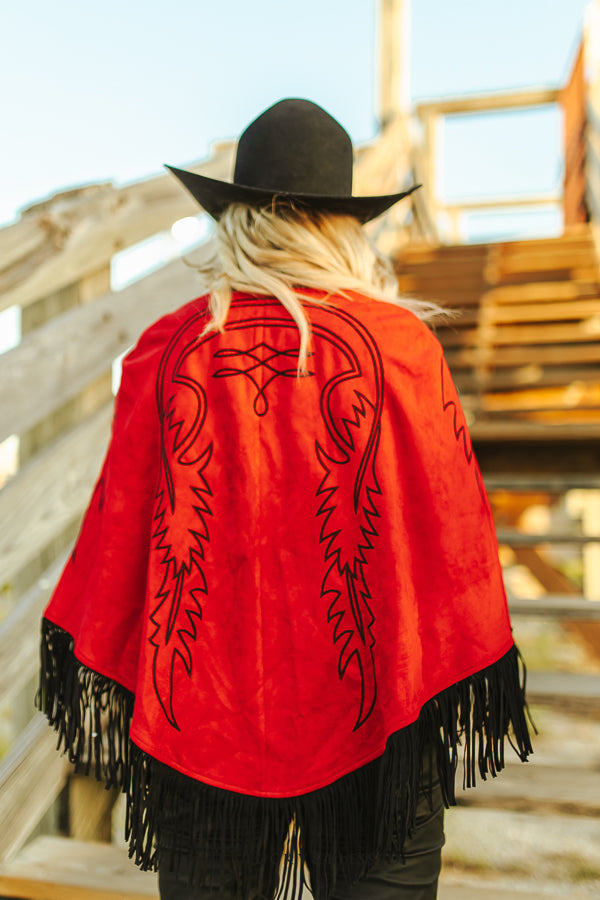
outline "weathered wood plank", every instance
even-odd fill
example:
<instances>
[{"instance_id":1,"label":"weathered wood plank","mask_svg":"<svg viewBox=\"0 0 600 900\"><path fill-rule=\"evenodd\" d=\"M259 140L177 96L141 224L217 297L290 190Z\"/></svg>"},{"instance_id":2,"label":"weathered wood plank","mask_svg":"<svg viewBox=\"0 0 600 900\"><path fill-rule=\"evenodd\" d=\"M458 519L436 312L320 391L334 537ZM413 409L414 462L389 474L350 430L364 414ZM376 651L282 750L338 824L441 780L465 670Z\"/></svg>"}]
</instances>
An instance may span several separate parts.
<instances>
[{"instance_id":1,"label":"weathered wood plank","mask_svg":"<svg viewBox=\"0 0 600 900\"><path fill-rule=\"evenodd\" d=\"M48 725L44 716L39 712L17 739L9 752L0 763L0 860L6 860L18 852L37 823L56 798L65 783L68 772L68 763L56 750L56 734Z\"/></svg>"},{"instance_id":2,"label":"weathered wood plank","mask_svg":"<svg viewBox=\"0 0 600 900\"><path fill-rule=\"evenodd\" d=\"M539 472L537 473L496 472L483 475L487 491L505 490L509 491L561 493L577 489L600 489L600 474L572 472L563 474Z\"/></svg>"},{"instance_id":3,"label":"weathered wood plank","mask_svg":"<svg viewBox=\"0 0 600 900\"><path fill-rule=\"evenodd\" d=\"M600 535L583 535L571 532L559 532L552 534L533 534L504 529L499 529L497 533L498 542L509 546L522 547L528 547L537 546L541 544L562 544L567 543L579 546L593 542L600 542Z\"/></svg>"},{"instance_id":4,"label":"weathered wood plank","mask_svg":"<svg viewBox=\"0 0 600 900\"><path fill-rule=\"evenodd\" d=\"M86 506L99 471L109 434L112 415L112 404L111 403L37 456L36 460L19 472L0 493L0 568L5 586L10 583L37 553L70 524L80 518Z\"/></svg>"},{"instance_id":5,"label":"weathered wood plank","mask_svg":"<svg viewBox=\"0 0 600 900\"><path fill-rule=\"evenodd\" d=\"M106 785L99 781L92 775L82 775L78 774L70 776L68 789L69 817L69 833L72 838L85 841L104 841L110 844L112 835L111 822L111 811L120 793L116 788L106 789Z\"/></svg>"},{"instance_id":6,"label":"weathered wood plank","mask_svg":"<svg viewBox=\"0 0 600 900\"><path fill-rule=\"evenodd\" d=\"M475 869L472 873L461 872L459 877L456 873L446 871L442 869L437 896L438 900L482 900L482 896L487 900L549 900L549 893L537 878L532 885L523 876L519 881L519 885L516 889L504 875L504 883L490 882L490 877L484 870L478 878L476 869L482 867L476 862ZM586 887L580 889L569 886L569 897L573 900L588 900L589 893ZM463 869L459 862L457 869ZM557 887L553 882L552 888Z\"/></svg>"},{"instance_id":7,"label":"weathered wood plank","mask_svg":"<svg viewBox=\"0 0 600 900\"><path fill-rule=\"evenodd\" d=\"M558 387L538 387L531 389L520 389L493 394L486 392L481 401L481 408L487 412L521 412L525 411L532 412L551 409L596 409L600 411L600 373L590 370L589 374L591 383L586 383L580 378L577 384L568 384Z\"/></svg>"},{"instance_id":8,"label":"weathered wood plank","mask_svg":"<svg viewBox=\"0 0 600 900\"><path fill-rule=\"evenodd\" d=\"M584 768L580 769L536 764L535 757L527 764L509 762L496 778L488 778L484 781L479 780L475 789L457 792L458 806L490 807L497 809L509 809L514 811L544 813L548 815L562 814L600 816L600 772Z\"/></svg>"},{"instance_id":9,"label":"weathered wood plank","mask_svg":"<svg viewBox=\"0 0 600 900\"><path fill-rule=\"evenodd\" d=\"M551 88L532 88L528 89L504 92L491 92L470 94L448 99L431 100L418 103L416 107L417 114L433 113L443 115L471 112L479 112L488 110L521 108L559 102L560 96L560 90Z\"/></svg>"},{"instance_id":10,"label":"weathered wood plank","mask_svg":"<svg viewBox=\"0 0 600 900\"><path fill-rule=\"evenodd\" d=\"M57 837L44 836L36 839L19 854L18 858L0 866L0 893L5 896L24 898L28 900L158 900L157 874L140 871L128 857L124 849L107 844L81 841Z\"/></svg>"},{"instance_id":11,"label":"weathered wood plank","mask_svg":"<svg viewBox=\"0 0 600 900\"><path fill-rule=\"evenodd\" d=\"M177 218L198 213L198 206L175 181L171 175L163 175L118 188L105 184L63 193L35 206L18 223L0 231L0 259L6 260L0 270L0 310L13 305L25 306L107 264L115 253L169 227ZM216 146L213 156L208 160L185 166L190 170L215 178L228 179L232 170L235 148L235 142L225 142ZM377 142L363 154L365 173L361 175L361 160L357 162L356 177L367 188L376 176L381 181L381 165L375 175L373 160L390 154L394 135L390 133L390 139ZM399 176L392 165L382 168L395 184Z\"/></svg>"},{"instance_id":12,"label":"weathered wood plank","mask_svg":"<svg viewBox=\"0 0 600 900\"><path fill-rule=\"evenodd\" d=\"M488 396L493 397L495 392L510 391L519 392L534 388L557 387L561 388L575 381L585 384L597 384L598 380L597 367L585 366L544 367L529 365L524 365L513 368L498 369L494 372L486 372L485 379L485 390L484 399ZM484 388L473 370L469 371L470 367L462 367L453 365L452 369L456 385L461 393L466 394L480 391Z\"/></svg>"},{"instance_id":13,"label":"weathered wood plank","mask_svg":"<svg viewBox=\"0 0 600 900\"><path fill-rule=\"evenodd\" d=\"M0 626L0 658L2 662L0 669L0 706L10 700L24 688L35 673L38 665L40 639L39 632L41 615L68 556L64 553L17 603L7 618Z\"/></svg>"},{"instance_id":14,"label":"weathered wood plank","mask_svg":"<svg viewBox=\"0 0 600 900\"><path fill-rule=\"evenodd\" d=\"M600 622L600 602L586 599L576 595L567 594L561 595L555 594L532 598L521 598L509 595L509 607L512 615L528 616L586 622Z\"/></svg>"},{"instance_id":15,"label":"weathered wood plank","mask_svg":"<svg viewBox=\"0 0 600 900\"><path fill-rule=\"evenodd\" d=\"M10 268L0 272L0 310L13 305L25 306L75 281L107 264L116 252L167 228L178 218L198 213L198 207L170 174L161 176L118 189L108 188L83 200L59 203L57 209L51 207L40 214L58 237L54 254L41 263L39 258L19 260L19 278L15 284L14 271ZM233 145L223 145L212 159L188 168L211 177L227 178L233 158ZM1 229L0 231L0 259L2 255ZM11 243L15 242L15 230L11 235ZM28 221L22 228L31 230Z\"/></svg>"},{"instance_id":16,"label":"weathered wood plank","mask_svg":"<svg viewBox=\"0 0 600 900\"><path fill-rule=\"evenodd\" d=\"M401 114L396 114L385 126L377 140L362 149L356 163L354 177L354 193L367 196L372 194L389 193L400 190L410 170L410 140L408 131L409 125L407 118Z\"/></svg>"},{"instance_id":17,"label":"weathered wood plank","mask_svg":"<svg viewBox=\"0 0 600 900\"><path fill-rule=\"evenodd\" d=\"M600 288L598 282L589 280L583 281L571 280L573 281L552 281L530 282L522 284L510 284L494 287L486 292L486 299L497 304L503 304L557 301L566 302L589 296L597 296Z\"/></svg>"},{"instance_id":18,"label":"weathered wood plank","mask_svg":"<svg viewBox=\"0 0 600 900\"><path fill-rule=\"evenodd\" d=\"M527 692L529 703L533 705L545 705L563 709L569 712L600 717L600 675L594 675L566 672L547 672L527 671Z\"/></svg>"},{"instance_id":19,"label":"weathered wood plank","mask_svg":"<svg viewBox=\"0 0 600 900\"><path fill-rule=\"evenodd\" d=\"M500 323L559 321L571 321L600 315L600 298L595 298L562 303L549 302L542 304L525 303L499 307L491 303L487 303L484 297L482 301L481 318L487 323Z\"/></svg>"},{"instance_id":20,"label":"weathered wood plank","mask_svg":"<svg viewBox=\"0 0 600 900\"><path fill-rule=\"evenodd\" d=\"M542 423L508 418L492 420L478 419L468 428L474 441L499 443L512 442L523 445L529 442L554 443L552 442L570 443L577 457L580 453L579 443L589 442L591 448L583 447L582 454L594 461L594 471L600 450L594 443L600 439L600 426L592 423L579 424L558 422L550 423ZM568 468L572 468L572 459L568 455L566 445L562 449ZM510 448L498 447L498 459L510 453ZM525 453L520 460L521 471L527 471L530 467L525 465ZM551 471L561 470L560 460L557 460ZM556 448L552 446L552 452L556 453ZM527 454L532 449L527 446Z\"/></svg>"},{"instance_id":21,"label":"weathered wood plank","mask_svg":"<svg viewBox=\"0 0 600 900\"><path fill-rule=\"evenodd\" d=\"M53 255L62 245L65 236L52 217L51 212L84 204L93 196L101 192L116 190L111 182L102 182L60 191L49 198L34 203L21 210L21 218L15 223L0 229L0 272L4 278L3 287L7 289L20 281L24 270L29 269L33 265L40 265Z\"/></svg>"},{"instance_id":22,"label":"weathered wood plank","mask_svg":"<svg viewBox=\"0 0 600 900\"><path fill-rule=\"evenodd\" d=\"M486 274L490 283L500 282L510 276L524 278L532 281L536 280L532 275L543 272L569 272L576 281L581 279L579 272L584 271L589 272L592 278L597 276L598 270L588 251L584 249L580 250L562 249L558 247L551 253L543 251L529 254L523 252L508 254L499 252L495 258L491 260L486 269Z\"/></svg>"},{"instance_id":23,"label":"weathered wood plank","mask_svg":"<svg viewBox=\"0 0 600 900\"><path fill-rule=\"evenodd\" d=\"M487 326L486 338L495 346L507 345L511 346L527 344L539 345L543 344L574 343L589 342L595 338L595 325L593 320L584 320L575 324L556 323L531 325L525 324L521 325L505 324ZM458 329L452 324L451 326L437 326L436 333L444 347L456 347L473 348L478 345L481 335L480 329L474 328ZM462 318L458 318L455 323L460 326ZM598 336L600 338L600 326Z\"/></svg>"},{"instance_id":24,"label":"weathered wood plank","mask_svg":"<svg viewBox=\"0 0 600 900\"><path fill-rule=\"evenodd\" d=\"M103 373L113 360L135 342L142 330L162 315L175 309L198 293L197 273L179 259L119 292L107 294L87 305L73 309L24 338L19 346L0 356L0 408L3 412L0 422L0 440L13 433L19 433L47 415Z\"/></svg>"},{"instance_id":25,"label":"weathered wood plank","mask_svg":"<svg viewBox=\"0 0 600 900\"><path fill-rule=\"evenodd\" d=\"M491 346L484 358L479 348L449 349L446 355L450 369L454 366L479 366L483 363L487 366L503 366L507 367L537 365L556 365L563 364L567 365L595 363L600 362L600 342L578 344L574 346L567 346L556 345L537 347L497 347Z\"/></svg>"}]
</instances>

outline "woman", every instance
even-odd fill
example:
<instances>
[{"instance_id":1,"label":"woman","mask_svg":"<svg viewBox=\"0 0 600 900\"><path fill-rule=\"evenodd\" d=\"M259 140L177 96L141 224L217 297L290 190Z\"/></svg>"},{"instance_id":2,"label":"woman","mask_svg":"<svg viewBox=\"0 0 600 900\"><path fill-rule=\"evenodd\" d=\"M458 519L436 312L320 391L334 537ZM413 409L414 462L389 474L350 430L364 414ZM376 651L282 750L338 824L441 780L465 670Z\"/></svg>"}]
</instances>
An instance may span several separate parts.
<instances>
[{"instance_id":1,"label":"woman","mask_svg":"<svg viewBox=\"0 0 600 900\"><path fill-rule=\"evenodd\" d=\"M212 891L231 897L272 899L277 892L309 884L316 897L435 898L443 837L443 806L453 803L459 742L464 748L465 785L502 769L505 734L524 761L530 751L516 649L513 645L491 514L458 399L439 344L423 322L435 308L399 297L392 269L367 239L361 226L407 195L352 197L352 143L340 124L308 100L285 100L260 115L240 137L233 185L172 169L217 223L213 257L202 269L207 293L149 327L124 363L111 444L70 562L44 615L40 703L73 760L127 791L130 851L142 868L157 868L164 900L192 900Z\"/></svg>"}]
</instances>

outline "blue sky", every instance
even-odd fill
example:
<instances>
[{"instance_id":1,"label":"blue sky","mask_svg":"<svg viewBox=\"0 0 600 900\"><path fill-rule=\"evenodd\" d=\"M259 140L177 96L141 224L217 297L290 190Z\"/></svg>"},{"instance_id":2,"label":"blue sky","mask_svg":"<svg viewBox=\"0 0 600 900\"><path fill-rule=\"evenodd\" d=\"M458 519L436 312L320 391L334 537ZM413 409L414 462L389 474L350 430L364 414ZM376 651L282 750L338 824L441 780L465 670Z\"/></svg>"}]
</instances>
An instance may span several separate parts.
<instances>
[{"instance_id":1,"label":"blue sky","mask_svg":"<svg viewBox=\"0 0 600 900\"><path fill-rule=\"evenodd\" d=\"M170 4L148 0L105 0L101 5L75 0L23 0L4 9L0 31L0 83L2 87L2 168L0 178L0 223L11 221L19 208L61 188L96 180L123 182L157 173L164 161L178 165L205 157L213 140L236 136L256 114L282 96L306 96L322 104L344 124L356 142L369 140L377 131L375 47L377 0L210 0L171 0ZM411 15L411 92L413 100L488 90L564 83L580 38L586 0L413 0ZM560 117L557 111L484 120L454 120L448 125L446 191L450 196L516 189L547 191L557 187L560 176Z\"/></svg>"}]
</instances>

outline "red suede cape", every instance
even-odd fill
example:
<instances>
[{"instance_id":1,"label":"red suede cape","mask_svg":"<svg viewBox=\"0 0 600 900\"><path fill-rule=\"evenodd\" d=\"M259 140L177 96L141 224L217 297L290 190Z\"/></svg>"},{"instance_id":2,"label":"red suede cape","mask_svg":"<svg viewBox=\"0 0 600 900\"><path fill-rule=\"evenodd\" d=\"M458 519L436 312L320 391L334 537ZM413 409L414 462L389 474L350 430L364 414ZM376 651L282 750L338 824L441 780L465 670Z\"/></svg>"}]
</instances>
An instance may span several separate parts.
<instances>
[{"instance_id":1,"label":"red suede cape","mask_svg":"<svg viewBox=\"0 0 600 900\"><path fill-rule=\"evenodd\" d=\"M310 864L316 896L326 896L340 866L355 878L380 855L398 853L412 822L422 748L432 747L447 803L452 801L458 742L466 746L466 783L503 767L503 739L509 730L522 759L530 752L517 652L513 644L491 512L454 384L436 337L411 312L357 295L329 297L327 305L305 304L313 332L307 375L297 377L299 332L278 301L235 293L225 332L202 334L207 314L206 297L195 300L150 327L125 359L109 449L71 558L44 614L41 703L73 759L129 790L131 847L140 866L155 866L166 809L209 844L202 817L222 818L244 860L282 842L291 820L301 833L300 853ZM255 846L238 821L259 815L266 842ZM279 858L261 865L261 889L271 893ZM371 794L357 822L355 795ZM170 865L180 848L172 825ZM328 838L335 849L318 849Z\"/></svg>"}]
</instances>

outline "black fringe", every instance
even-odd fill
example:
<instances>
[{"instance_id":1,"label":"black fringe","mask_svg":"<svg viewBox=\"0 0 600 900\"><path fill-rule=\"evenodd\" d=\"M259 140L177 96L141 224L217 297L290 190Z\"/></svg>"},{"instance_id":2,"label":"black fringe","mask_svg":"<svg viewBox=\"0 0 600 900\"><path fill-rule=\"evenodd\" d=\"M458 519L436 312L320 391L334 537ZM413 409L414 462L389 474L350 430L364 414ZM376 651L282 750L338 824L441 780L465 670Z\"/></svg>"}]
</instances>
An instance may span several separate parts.
<instances>
[{"instance_id":1,"label":"black fringe","mask_svg":"<svg viewBox=\"0 0 600 900\"><path fill-rule=\"evenodd\" d=\"M478 776L496 775L504 766L504 740L506 736L523 762L532 751L526 718L525 669L516 646L496 663L436 695L423 708L417 721L391 736L381 757L319 790L294 798L258 798L211 787L178 773L137 748L128 737L134 697L122 687L86 668L75 659L72 637L44 619L42 634L42 668L39 704L59 734L59 743L79 769L89 772L94 759L96 774L127 793L126 835L130 843L130 854L142 869L157 869L159 864L190 882L217 889L234 873L236 894L242 899L297 895L306 884L317 900L328 900L338 877L353 884L378 860L401 859L404 843L413 830L419 790L431 794L432 781L438 773L445 805L455 805L455 777L462 745L464 788L473 786Z\"/></svg>"},{"instance_id":2,"label":"black fringe","mask_svg":"<svg viewBox=\"0 0 600 900\"><path fill-rule=\"evenodd\" d=\"M133 711L134 695L119 684L91 670L77 660L74 654L74 640L69 634L46 619L42 619L40 674L40 683L36 703L58 733L57 749L63 749L77 772L89 774L93 765L96 778L107 782L107 787L122 787L128 782L131 763L129 731Z\"/></svg>"}]
</instances>

